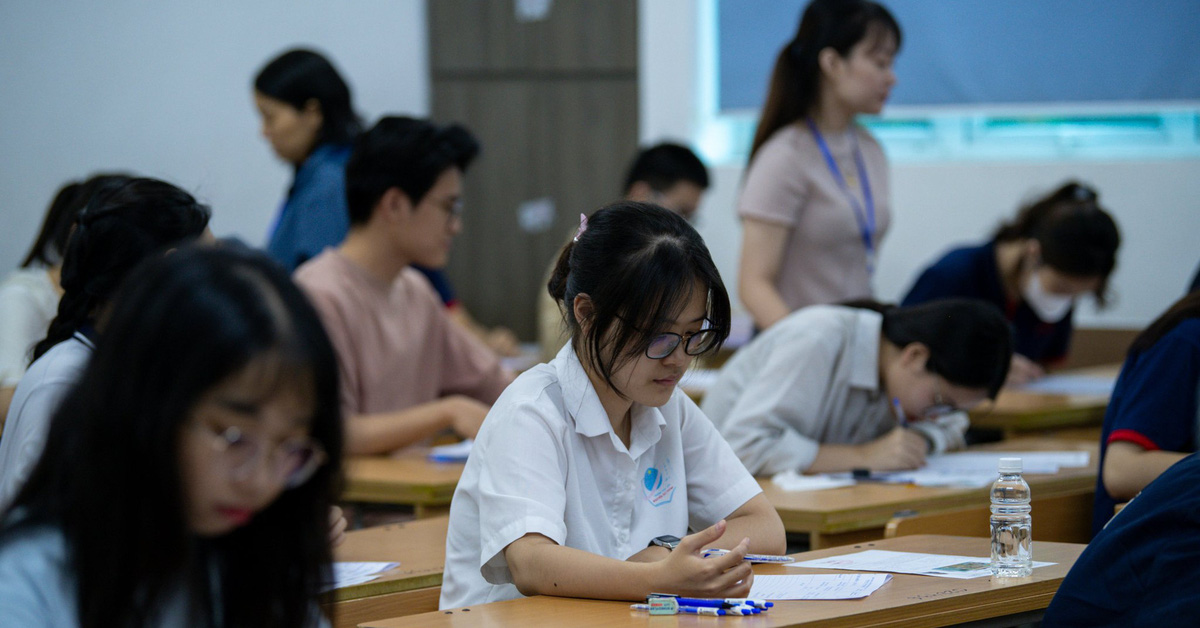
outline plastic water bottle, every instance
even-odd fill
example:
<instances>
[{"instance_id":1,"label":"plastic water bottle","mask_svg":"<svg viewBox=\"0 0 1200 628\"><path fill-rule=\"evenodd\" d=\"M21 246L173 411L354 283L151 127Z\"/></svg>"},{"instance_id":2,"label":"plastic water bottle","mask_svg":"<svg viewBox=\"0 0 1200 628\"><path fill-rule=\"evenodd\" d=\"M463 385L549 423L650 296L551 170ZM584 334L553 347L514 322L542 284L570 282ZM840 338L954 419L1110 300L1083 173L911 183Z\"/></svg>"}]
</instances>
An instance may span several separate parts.
<instances>
[{"instance_id":1,"label":"plastic water bottle","mask_svg":"<svg viewBox=\"0 0 1200 628\"><path fill-rule=\"evenodd\" d=\"M1000 458L999 463L999 479L992 485L990 526L991 532L991 570L995 576L1012 578L1030 576L1032 572L1031 503L1030 487L1021 476L1022 464L1021 458Z\"/></svg>"}]
</instances>

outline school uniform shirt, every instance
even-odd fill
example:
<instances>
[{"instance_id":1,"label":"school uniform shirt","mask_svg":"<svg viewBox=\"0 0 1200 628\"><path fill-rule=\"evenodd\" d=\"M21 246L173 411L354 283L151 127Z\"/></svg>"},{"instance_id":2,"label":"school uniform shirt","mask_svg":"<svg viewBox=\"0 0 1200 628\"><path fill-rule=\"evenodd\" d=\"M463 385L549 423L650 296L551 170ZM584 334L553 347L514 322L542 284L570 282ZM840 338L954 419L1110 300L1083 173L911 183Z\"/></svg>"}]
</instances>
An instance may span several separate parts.
<instances>
[{"instance_id":1,"label":"school uniform shirt","mask_svg":"<svg viewBox=\"0 0 1200 628\"><path fill-rule=\"evenodd\" d=\"M332 248L298 268L293 278L311 299L335 348L339 363L341 404L345 416L398 411L454 394L463 394L491 405L512 379L493 351L449 318L444 307L430 285L417 271L406 267L391 284L377 278Z\"/></svg>"},{"instance_id":2,"label":"school uniform shirt","mask_svg":"<svg viewBox=\"0 0 1200 628\"><path fill-rule=\"evenodd\" d=\"M79 625L77 588L64 536L59 528L46 524L6 532L0 545L0 591L0 624L25 628L71 628ZM203 617L194 615L187 595L177 586L174 594L168 595L146 626L168 628L203 625ZM328 622L315 607L309 627L328 628Z\"/></svg>"},{"instance_id":3,"label":"school uniform shirt","mask_svg":"<svg viewBox=\"0 0 1200 628\"><path fill-rule=\"evenodd\" d=\"M1130 442L1149 451L1196 452L1200 444L1200 319L1192 318L1183 320L1144 352L1130 354L1124 363L1106 411L1101 439L1100 466L1102 470L1108 445L1118 441ZM1093 534L1097 533L1112 516L1117 502L1107 491L1101 474L1097 481L1093 520Z\"/></svg>"},{"instance_id":4,"label":"school uniform shirt","mask_svg":"<svg viewBox=\"0 0 1200 628\"><path fill-rule=\"evenodd\" d=\"M982 245L952 250L923 272L903 300L902 306L924 303L935 299L955 297L977 299L991 303L1005 315L1014 329L1014 351L1037 363L1048 364L1063 360L1068 350L1073 324L1073 307L1061 321L1053 323L1043 322L1022 298L1013 302L1006 296L1004 286L996 260L995 243L989 242Z\"/></svg>"},{"instance_id":5,"label":"school uniform shirt","mask_svg":"<svg viewBox=\"0 0 1200 628\"><path fill-rule=\"evenodd\" d=\"M477 438L452 500L440 608L451 608L520 597L504 556L506 546L528 534L541 534L562 545L621 560L645 549L653 538L663 535L685 536L689 530L701 530L728 516L762 491L707 419L687 396L678 389L661 408L632 405L630 445L627 449L616 434L596 392L570 344L548 364L542 364L520 375L491 409Z\"/></svg>"},{"instance_id":6,"label":"school uniform shirt","mask_svg":"<svg viewBox=\"0 0 1200 628\"><path fill-rule=\"evenodd\" d=\"M838 306L814 306L789 314L741 349L724 366L703 400L702 408L744 464L754 475L767 476L787 470L804 471L814 462L821 444L862 444L877 439L899 425L890 400L880 386L879 362L882 316L875 311ZM940 418L908 424L928 439L934 453L963 447L967 420L963 413L951 413Z\"/></svg>"},{"instance_id":7,"label":"school uniform shirt","mask_svg":"<svg viewBox=\"0 0 1200 628\"><path fill-rule=\"evenodd\" d=\"M17 269L8 275L0 285L0 387L15 387L29 366L32 347L45 336L49 326L57 312L59 296L46 270L40 267Z\"/></svg>"},{"instance_id":8,"label":"school uniform shirt","mask_svg":"<svg viewBox=\"0 0 1200 628\"><path fill-rule=\"evenodd\" d=\"M271 230L267 247L267 253L290 272L306 261L314 257L327 247L339 244L348 233L349 221L345 188L345 167L351 152L349 145L325 144L316 148L296 171L293 183Z\"/></svg>"},{"instance_id":9,"label":"school uniform shirt","mask_svg":"<svg viewBox=\"0 0 1200 628\"><path fill-rule=\"evenodd\" d=\"M1088 545L1062 582L1045 613L1041 625L1045 627L1153 626L1162 627L1195 626L1200 615L1200 592L1196 585L1197 567L1200 563L1200 461L1196 455L1191 455L1172 466L1129 503Z\"/></svg>"},{"instance_id":10,"label":"school uniform shirt","mask_svg":"<svg viewBox=\"0 0 1200 628\"><path fill-rule=\"evenodd\" d=\"M872 278L868 268L868 256L856 212L826 162L814 136L802 121L779 130L764 143L750 164L736 210L740 218L751 218L786 227L789 231L779 269L776 287L785 304L792 310L815 304L823 304L873 296ZM847 184L847 189L865 213L866 208L853 150L855 141L860 149L874 204L876 229L872 239L877 260L879 247L890 224L888 164L881 147L865 129L854 124L848 133L828 136L824 138Z\"/></svg>"},{"instance_id":11,"label":"school uniform shirt","mask_svg":"<svg viewBox=\"0 0 1200 628\"><path fill-rule=\"evenodd\" d=\"M52 417L65 397L82 375L94 349L92 341L78 331L73 337L55 345L33 363L16 388L0 442L0 512L7 508L17 496L40 458L46 442Z\"/></svg>"}]
</instances>

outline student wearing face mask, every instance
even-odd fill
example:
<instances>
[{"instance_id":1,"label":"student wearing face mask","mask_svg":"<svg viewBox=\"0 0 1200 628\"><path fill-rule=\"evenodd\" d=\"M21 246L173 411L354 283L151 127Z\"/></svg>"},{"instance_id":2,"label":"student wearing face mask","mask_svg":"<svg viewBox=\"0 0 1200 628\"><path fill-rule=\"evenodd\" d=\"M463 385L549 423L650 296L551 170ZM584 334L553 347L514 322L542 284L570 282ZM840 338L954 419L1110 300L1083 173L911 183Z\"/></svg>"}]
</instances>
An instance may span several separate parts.
<instances>
[{"instance_id":1,"label":"student wearing face mask","mask_svg":"<svg viewBox=\"0 0 1200 628\"><path fill-rule=\"evenodd\" d=\"M1014 220L1000 227L991 240L981 245L955 248L924 271L902 301L905 306L938 298L955 297L982 299L999 307L1014 328L1015 340L1013 361L1008 384L1021 384L1042 376L1045 368L1065 359L1069 346L1076 298L1090 293L1103 308L1109 278L1115 267L1120 238L1114 219L1099 204L1096 191L1073 180L1020 210Z\"/></svg>"}]
</instances>

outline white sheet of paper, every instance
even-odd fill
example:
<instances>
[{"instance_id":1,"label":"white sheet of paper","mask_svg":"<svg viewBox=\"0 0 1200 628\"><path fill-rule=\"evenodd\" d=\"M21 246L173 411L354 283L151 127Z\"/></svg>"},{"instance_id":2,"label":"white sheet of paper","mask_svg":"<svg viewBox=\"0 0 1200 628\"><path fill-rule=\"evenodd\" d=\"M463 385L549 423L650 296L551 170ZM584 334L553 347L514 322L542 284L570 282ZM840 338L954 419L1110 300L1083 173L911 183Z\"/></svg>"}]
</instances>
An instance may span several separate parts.
<instances>
[{"instance_id":1,"label":"white sheet of paper","mask_svg":"<svg viewBox=\"0 0 1200 628\"><path fill-rule=\"evenodd\" d=\"M334 562L333 567L334 582L323 584L322 591L326 591L346 587L371 581L384 572L399 566L399 562Z\"/></svg>"},{"instance_id":2,"label":"white sheet of paper","mask_svg":"<svg viewBox=\"0 0 1200 628\"><path fill-rule=\"evenodd\" d=\"M429 460L437 462L465 462L467 459L473 447L473 439L468 439L455 443L432 447L429 454Z\"/></svg>"},{"instance_id":3,"label":"white sheet of paper","mask_svg":"<svg viewBox=\"0 0 1200 628\"><path fill-rule=\"evenodd\" d=\"M990 568L990 557L978 557L902 552L882 550L867 550L862 552L787 564L788 567L799 567L899 573L941 577L959 579L970 579L992 575ZM1056 563L1034 561L1033 568L1048 566Z\"/></svg>"},{"instance_id":4,"label":"white sheet of paper","mask_svg":"<svg viewBox=\"0 0 1200 628\"><path fill-rule=\"evenodd\" d=\"M1027 451L1023 452L971 451L928 456L925 467L914 470L872 474L872 479L881 482L910 484L924 486L985 487L997 480L999 459L1003 457L1018 457L1022 459L1023 474L1056 474L1063 468L1079 468L1087 466L1090 454L1085 451ZM845 473L824 475L830 478L844 480L850 476Z\"/></svg>"},{"instance_id":5,"label":"white sheet of paper","mask_svg":"<svg viewBox=\"0 0 1200 628\"><path fill-rule=\"evenodd\" d=\"M888 574L819 574L817 575L756 575L748 597L757 599L778 600L827 600L858 599L869 596L889 581L892 576Z\"/></svg>"},{"instance_id":6,"label":"white sheet of paper","mask_svg":"<svg viewBox=\"0 0 1200 628\"><path fill-rule=\"evenodd\" d=\"M772 478L772 482L781 489L787 491L807 491L822 490L854 485L856 481L848 477L832 477L828 475L803 475L793 470L789 470L775 474Z\"/></svg>"},{"instance_id":7,"label":"white sheet of paper","mask_svg":"<svg viewBox=\"0 0 1200 628\"><path fill-rule=\"evenodd\" d=\"M1111 396L1115 385L1116 378L1112 376L1078 375L1057 374L1045 376L1018 388L1021 392L1090 396Z\"/></svg>"}]
</instances>

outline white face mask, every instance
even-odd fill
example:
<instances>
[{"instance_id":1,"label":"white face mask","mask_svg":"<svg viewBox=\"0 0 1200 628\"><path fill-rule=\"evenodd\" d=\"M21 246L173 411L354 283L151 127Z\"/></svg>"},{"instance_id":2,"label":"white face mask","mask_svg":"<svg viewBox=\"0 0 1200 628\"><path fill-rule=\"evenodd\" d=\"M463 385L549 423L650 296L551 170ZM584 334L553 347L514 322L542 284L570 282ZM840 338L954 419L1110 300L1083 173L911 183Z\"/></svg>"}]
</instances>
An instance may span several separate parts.
<instances>
[{"instance_id":1,"label":"white face mask","mask_svg":"<svg viewBox=\"0 0 1200 628\"><path fill-rule=\"evenodd\" d=\"M1023 287L1022 294L1025 301L1035 313L1040 320L1047 323L1057 323L1067 316L1073 306L1074 298L1069 295L1059 295L1046 292L1041 283L1039 272L1035 269Z\"/></svg>"}]
</instances>

